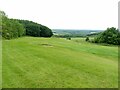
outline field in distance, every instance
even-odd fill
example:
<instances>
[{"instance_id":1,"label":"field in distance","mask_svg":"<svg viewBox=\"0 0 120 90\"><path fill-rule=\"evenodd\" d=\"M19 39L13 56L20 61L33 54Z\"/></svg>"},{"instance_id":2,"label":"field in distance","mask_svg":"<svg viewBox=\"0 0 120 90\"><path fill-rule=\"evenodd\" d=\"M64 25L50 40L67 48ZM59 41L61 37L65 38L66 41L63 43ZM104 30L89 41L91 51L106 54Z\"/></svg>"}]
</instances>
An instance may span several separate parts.
<instances>
[{"instance_id":1,"label":"field in distance","mask_svg":"<svg viewBox=\"0 0 120 90\"><path fill-rule=\"evenodd\" d=\"M87 42L85 42L85 38L75 38L71 40L67 40L64 38L49 38L27 37L21 37L23 38L8 40L3 40L2 57L3 58L2 65L2 70L3 81L2 82L3 88L117 88L118 86L118 47L116 46L106 46L98 45Z\"/></svg>"}]
</instances>

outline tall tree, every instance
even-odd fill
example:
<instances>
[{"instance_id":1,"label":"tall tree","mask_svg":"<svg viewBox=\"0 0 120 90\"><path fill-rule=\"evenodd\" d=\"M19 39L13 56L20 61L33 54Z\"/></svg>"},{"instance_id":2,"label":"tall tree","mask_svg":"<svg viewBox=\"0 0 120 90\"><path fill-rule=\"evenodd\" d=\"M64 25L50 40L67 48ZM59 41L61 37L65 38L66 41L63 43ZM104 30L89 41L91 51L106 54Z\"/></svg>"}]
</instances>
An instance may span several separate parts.
<instances>
[{"instance_id":1,"label":"tall tree","mask_svg":"<svg viewBox=\"0 0 120 90\"><path fill-rule=\"evenodd\" d=\"M22 24L21 25L18 21L11 19L9 19L3 11L0 11L0 14L2 18L2 22L1 26L2 24L2 29L1 34L2 32L2 37L7 38L5 39L10 39L20 37L23 35L24 35L25 30Z\"/></svg>"}]
</instances>

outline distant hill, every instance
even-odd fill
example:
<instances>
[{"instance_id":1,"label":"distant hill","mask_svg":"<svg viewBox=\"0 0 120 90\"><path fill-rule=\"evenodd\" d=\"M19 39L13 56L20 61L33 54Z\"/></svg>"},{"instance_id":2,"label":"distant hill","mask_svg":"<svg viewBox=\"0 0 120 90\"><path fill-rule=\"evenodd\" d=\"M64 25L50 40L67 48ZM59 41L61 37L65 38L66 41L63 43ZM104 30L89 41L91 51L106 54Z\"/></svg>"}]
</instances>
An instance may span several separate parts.
<instances>
[{"instance_id":1,"label":"distant hill","mask_svg":"<svg viewBox=\"0 0 120 90\"><path fill-rule=\"evenodd\" d=\"M79 37L80 35L80 37L83 36L84 36L97 33L102 32L104 31L102 30L83 30L69 29L52 29L53 34L57 36L63 35L67 35Z\"/></svg>"}]
</instances>

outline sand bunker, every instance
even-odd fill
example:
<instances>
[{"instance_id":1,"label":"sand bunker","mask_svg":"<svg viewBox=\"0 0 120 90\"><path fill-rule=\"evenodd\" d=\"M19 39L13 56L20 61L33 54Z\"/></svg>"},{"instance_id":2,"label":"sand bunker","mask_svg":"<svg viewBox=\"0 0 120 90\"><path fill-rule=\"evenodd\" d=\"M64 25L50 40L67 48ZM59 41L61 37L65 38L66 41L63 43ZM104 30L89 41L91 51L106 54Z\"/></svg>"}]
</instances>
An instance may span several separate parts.
<instances>
[{"instance_id":1,"label":"sand bunker","mask_svg":"<svg viewBox=\"0 0 120 90\"><path fill-rule=\"evenodd\" d=\"M41 44L42 46L49 47L53 47L53 45L49 44Z\"/></svg>"}]
</instances>

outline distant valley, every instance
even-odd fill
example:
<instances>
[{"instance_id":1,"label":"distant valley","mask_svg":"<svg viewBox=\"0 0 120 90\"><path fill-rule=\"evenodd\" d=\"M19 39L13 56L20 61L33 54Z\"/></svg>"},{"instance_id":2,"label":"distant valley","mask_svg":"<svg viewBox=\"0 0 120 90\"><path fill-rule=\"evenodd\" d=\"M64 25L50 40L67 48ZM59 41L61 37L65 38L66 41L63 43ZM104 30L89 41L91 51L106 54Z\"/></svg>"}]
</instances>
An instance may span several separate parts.
<instances>
[{"instance_id":1,"label":"distant valley","mask_svg":"<svg viewBox=\"0 0 120 90\"><path fill-rule=\"evenodd\" d=\"M86 30L72 29L52 29L53 34L56 35L65 35L78 36L76 37L81 36L85 36L89 34L100 33L98 32L103 32L105 30Z\"/></svg>"}]
</instances>

